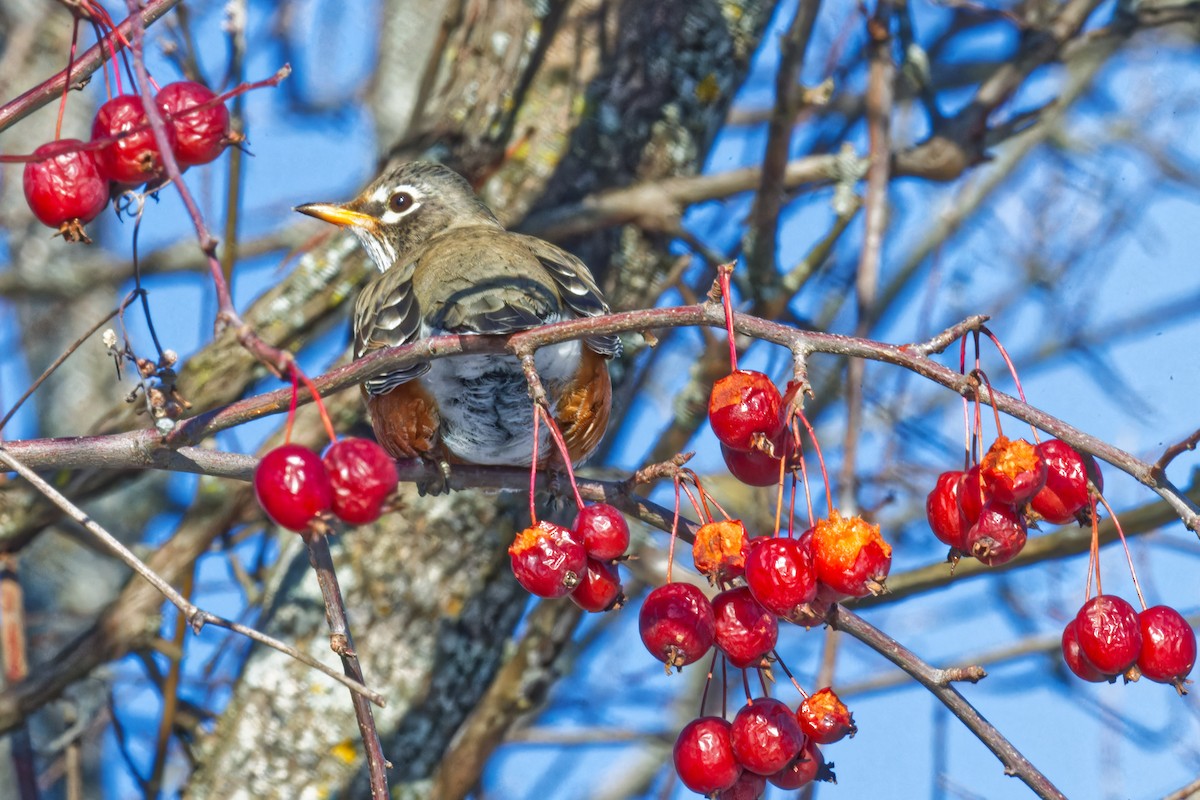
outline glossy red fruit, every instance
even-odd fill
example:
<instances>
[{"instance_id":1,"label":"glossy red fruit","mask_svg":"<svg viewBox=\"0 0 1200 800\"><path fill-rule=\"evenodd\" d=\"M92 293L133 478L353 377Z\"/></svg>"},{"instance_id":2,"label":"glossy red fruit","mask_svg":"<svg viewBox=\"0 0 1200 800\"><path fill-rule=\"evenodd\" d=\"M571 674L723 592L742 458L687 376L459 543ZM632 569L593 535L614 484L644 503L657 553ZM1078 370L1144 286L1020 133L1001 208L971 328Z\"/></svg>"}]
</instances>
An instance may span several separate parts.
<instances>
[{"instance_id":1,"label":"glossy red fruit","mask_svg":"<svg viewBox=\"0 0 1200 800\"><path fill-rule=\"evenodd\" d=\"M761 372L738 370L718 380L712 388L709 405L709 421L718 440L734 450L746 451L752 449L756 438L760 436L775 441L783 427L781 395L770 378Z\"/></svg>"},{"instance_id":2,"label":"glossy red fruit","mask_svg":"<svg viewBox=\"0 0 1200 800\"><path fill-rule=\"evenodd\" d=\"M596 613L615 609L623 605L625 600L619 575L616 565L609 562L604 562L588 557L585 572L579 584L569 595L572 601L585 611Z\"/></svg>"},{"instance_id":3,"label":"glossy red fruit","mask_svg":"<svg viewBox=\"0 0 1200 800\"><path fill-rule=\"evenodd\" d=\"M738 587L721 593L714 598L712 605L715 618L715 643L735 667L744 668L758 665L766 655L774 649L778 635L778 623L775 615L765 609L755 600L747 587Z\"/></svg>"},{"instance_id":4,"label":"glossy red fruit","mask_svg":"<svg viewBox=\"0 0 1200 800\"><path fill-rule=\"evenodd\" d=\"M1138 660L1142 647L1142 635L1137 613L1129 603L1119 597L1111 595L1098 595L1085 603L1076 615L1076 635L1083 654L1096 669L1107 675L1115 675L1123 673Z\"/></svg>"},{"instance_id":5,"label":"glossy red fruit","mask_svg":"<svg viewBox=\"0 0 1200 800\"><path fill-rule=\"evenodd\" d=\"M158 180L164 175L161 156L149 126L141 98L135 95L119 95L106 102L97 110L92 129L92 140L97 141L128 131L135 131L97 150L95 156L102 175L115 183L132 186ZM175 134L172 126L167 125L165 131L173 148Z\"/></svg>"},{"instance_id":6,"label":"glossy red fruit","mask_svg":"<svg viewBox=\"0 0 1200 800\"><path fill-rule=\"evenodd\" d=\"M980 474L980 466L976 463L965 472L960 485L958 494L960 506L966 518L968 526L973 525L978 519L986 499Z\"/></svg>"},{"instance_id":7,"label":"glossy red fruit","mask_svg":"<svg viewBox=\"0 0 1200 800\"><path fill-rule=\"evenodd\" d=\"M836 778L832 770L833 764L826 764L819 747L810 740L801 751L799 757L778 772L768 776L768 781L775 786L785 789L798 789L815 780L836 783Z\"/></svg>"},{"instance_id":8,"label":"glossy red fruit","mask_svg":"<svg viewBox=\"0 0 1200 800\"><path fill-rule=\"evenodd\" d=\"M928 494L926 504L927 519L933 533L938 540L962 552L966 551L966 535L970 525L959 501L959 490L965 475L962 470L944 472L938 476L935 486Z\"/></svg>"},{"instance_id":9,"label":"glossy red fruit","mask_svg":"<svg viewBox=\"0 0 1200 800\"><path fill-rule=\"evenodd\" d=\"M379 518L384 504L398 484L398 474L394 461L380 445L368 439L350 437L338 441L327 450L322 460L329 474L333 493L332 510L337 517L350 524L367 524Z\"/></svg>"},{"instance_id":10,"label":"glossy red fruit","mask_svg":"<svg viewBox=\"0 0 1200 800\"><path fill-rule=\"evenodd\" d=\"M1087 471L1083 458L1068 444L1057 439L1049 439L1036 445L1037 453L1048 469L1045 485L1030 500L1031 509L1044 519L1054 524L1066 524L1075 520L1077 513L1088 504Z\"/></svg>"},{"instance_id":11,"label":"glossy red fruit","mask_svg":"<svg viewBox=\"0 0 1200 800\"><path fill-rule=\"evenodd\" d=\"M690 584L670 583L652 590L643 603L639 616L639 628L642 641L651 654L670 667L678 668L694 662L706 654L714 643L715 619L712 605L700 589Z\"/></svg>"},{"instance_id":12,"label":"glossy red fruit","mask_svg":"<svg viewBox=\"0 0 1200 800\"><path fill-rule=\"evenodd\" d=\"M676 771L684 785L695 792L708 795L728 789L736 783L742 772L742 767L735 758L730 739L730 723L719 717L702 717L689 722L680 732L673 749L673 760Z\"/></svg>"},{"instance_id":13,"label":"glossy red fruit","mask_svg":"<svg viewBox=\"0 0 1200 800\"><path fill-rule=\"evenodd\" d=\"M695 535L693 543L693 559L696 569L715 583L730 580L743 574L747 555L749 550L749 536L741 520L723 520L702 525Z\"/></svg>"},{"instance_id":14,"label":"glossy red fruit","mask_svg":"<svg viewBox=\"0 0 1200 800\"><path fill-rule=\"evenodd\" d=\"M1139 626L1142 637L1142 645L1137 664L1142 674L1150 680L1161 683L1174 683L1183 694L1182 682L1190 673L1195 664L1197 653L1197 639L1195 633L1184 617L1177 611L1169 606L1159 605L1143 610L1138 616Z\"/></svg>"},{"instance_id":15,"label":"glossy red fruit","mask_svg":"<svg viewBox=\"0 0 1200 800\"><path fill-rule=\"evenodd\" d=\"M748 771L761 775L769 775L782 769L799 754L805 743L805 737L794 715L788 706L779 700L767 697L761 697L752 700L738 711L732 723L730 734L734 754L740 764Z\"/></svg>"},{"instance_id":16,"label":"glossy red fruit","mask_svg":"<svg viewBox=\"0 0 1200 800\"><path fill-rule=\"evenodd\" d=\"M519 583L533 595L545 598L557 598L566 596L578 586L586 569L586 553L582 545L576 541L568 529L544 520L536 525L519 532L508 550L513 571Z\"/></svg>"},{"instance_id":17,"label":"glossy red fruit","mask_svg":"<svg viewBox=\"0 0 1200 800\"><path fill-rule=\"evenodd\" d=\"M771 456L760 450L737 451L729 447L722 442L720 446L722 455L727 468L731 475L746 485L761 487L778 485L781 477L781 458Z\"/></svg>"},{"instance_id":18,"label":"glossy red fruit","mask_svg":"<svg viewBox=\"0 0 1200 800\"><path fill-rule=\"evenodd\" d=\"M34 151L33 156L46 156L45 160L28 162L24 168L23 181L26 200L35 217L43 224L59 230L68 241L87 241L81 226L94 219L107 205L109 197L108 184L100 172L92 153L78 150L84 143L74 139L63 139L43 144Z\"/></svg>"},{"instance_id":19,"label":"glossy red fruit","mask_svg":"<svg viewBox=\"0 0 1200 800\"><path fill-rule=\"evenodd\" d=\"M332 509L333 494L329 476L319 456L307 448L293 443L274 448L261 459L254 473L254 488L259 504L274 523L293 531L304 531L315 517Z\"/></svg>"},{"instance_id":20,"label":"glossy red fruit","mask_svg":"<svg viewBox=\"0 0 1200 800\"><path fill-rule=\"evenodd\" d=\"M1025 546L1027 539L1027 524L1023 515L1010 506L989 501L984 506L977 520L967 533L965 551L987 565L992 566L1003 564L1015 558Z\"/></svg>"},{"instance_id":21,"label":"glossy red fruit","mask_svg":"<svg viewBox=\"0 0 1200 800\"><path fill-rule=\"evenodd\" d=\"M622 557L628 549L630 541L630 531L624 516L614 507L605 503L597 503L581 508L573 526L576 537L582 543L590 558L602 561L612 561Z\"/></svg>"},{"instance_id":22,"label":"glossy red fruit","mask_svg":"<svg viewBox=\"0 0 1200 800\"><path fill-rule=\"evenodd\" d=\"M843 518L835 508L828 519L819 520L813 530L813 556L818 580L840 594L858 597L881 592L891 565L891 547L880 535L879 526L868 523L860 517Z\"/></svg>"},{"instance_id":23,"label":"glossy red fruit","mask_svg":"<svg viewBox=\"0 0 1200 800\"><path fill-rule=\"evenodd\" d=\"M1014 506L1024 504L1043 487L1047 474L1047 469L1034 446L1023 439L1011 440L1001 434L994 442L980 464L980 474L987 496L993 501Z\"/></svg>"},{"instance_id":24,"label":"glossy red fruit","mask_svg":"<svg viewBox=\"0 0 1200 800\"><path fill-rule=\"evenodd\" d=\"M830 687L825 687L802 701L796 712L798 722L803 732L813 741L819 744L832 744L848 736L853 737L857 731L851 712Z\"/></svg>"},{"instance_id":25,"label":"glossy red fruit","mask_svg":"<svg viewBox=\"0 0 1200 800\"><path fill-rule=\"evenodd\" d=\"M213 161L221 154L229 142L230 115L223 103L217 103L197 111L190 110L214 99L216 95L207 86L191 81L180 81L163 86L155 98L155 102L174 131L175 139L173 150L177 161L181 167L200 165Z\"/></svg>"},{"instance_id":26,"label":"glossy red fruit","mask_svg":"<svg viewBox=\"0 0 1200 800\"><path fill-rule=\"evenodd\" d=\"M766 778L744 770L733 786L718 793L717 800L757 800L762 797L766 787Z\"/></svg>"},{"instance_id":27,"label":"glossy red fruit","mask_svg":"<svg viewBox=\"0 0 1200 800\"><path fill-rule=\"evenodd\" d=\"M1064 660L1071 672L1081 679L1090 682L1104 682L1110 679L1087 660L1080 647L1077 636L1076 619L1072 618L1065 627L1062 636L1061 647Z\"/></svg>"},{"instance_id":28,"label":"glossy red fruit","mask_svg":"<svg viewBox=\"0 0 1200 800\"><path fill-rule=\"evenodd\" d=\"M788 616L800 605L814 601L817 593L817 579L811 551L811 537L803 539L778 538L756 539L746 559L745 576L750 590L755 599L767 610L779 616Z\"/></svg>"}]
</instances>

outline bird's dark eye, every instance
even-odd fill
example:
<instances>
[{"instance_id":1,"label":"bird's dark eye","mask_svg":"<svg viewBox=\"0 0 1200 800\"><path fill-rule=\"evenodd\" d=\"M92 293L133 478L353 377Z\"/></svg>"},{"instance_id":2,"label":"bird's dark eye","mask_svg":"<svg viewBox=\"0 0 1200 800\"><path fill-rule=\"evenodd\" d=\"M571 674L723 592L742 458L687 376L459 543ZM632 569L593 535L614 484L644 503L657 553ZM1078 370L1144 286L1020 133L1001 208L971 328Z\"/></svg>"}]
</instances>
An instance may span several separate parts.
<instances>
[{"instance_id":1,"label":"bird's dark eye","mask_svg":"<svg viewBox=\"0 0 1200 800\"><path fill-rule=\"evenodd\" d=\"M391 211L398 212L403 212L409 210L412 206L414 202L413 196L409 192L400 191L391 195L388 200L388 206Z\"/></svg>"}]
</instances>

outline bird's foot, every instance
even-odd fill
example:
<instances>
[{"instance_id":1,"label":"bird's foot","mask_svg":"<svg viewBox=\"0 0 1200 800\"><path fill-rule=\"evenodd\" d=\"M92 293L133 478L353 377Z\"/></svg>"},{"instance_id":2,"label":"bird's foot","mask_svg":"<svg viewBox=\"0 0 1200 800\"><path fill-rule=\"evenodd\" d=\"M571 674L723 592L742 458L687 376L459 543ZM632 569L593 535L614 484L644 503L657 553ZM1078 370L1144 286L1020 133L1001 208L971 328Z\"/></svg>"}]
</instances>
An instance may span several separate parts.
<instances>
[{"instance_id":1,"label":"bird's foot","mask_svg":"<svg viewBox=\"0 0 1200 800\"><path fill-rule=\"evenodd\" d=\"M450 482L451 467L448 461L443 458L436 459L421 459L426 471L426 475L417 480L416 484L419 496L437 496L448 493L451 489Z\"/></svg>"}]
</instances>

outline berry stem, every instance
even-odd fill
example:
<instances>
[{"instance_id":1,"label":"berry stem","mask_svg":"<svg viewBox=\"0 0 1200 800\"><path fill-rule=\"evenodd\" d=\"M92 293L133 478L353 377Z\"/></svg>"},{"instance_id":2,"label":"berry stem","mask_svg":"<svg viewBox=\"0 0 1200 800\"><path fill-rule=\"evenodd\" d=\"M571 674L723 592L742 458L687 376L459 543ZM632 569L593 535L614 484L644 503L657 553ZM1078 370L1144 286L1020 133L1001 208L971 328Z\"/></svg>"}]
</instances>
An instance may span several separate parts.
<instances>
[{"instance_id":1,"label":"berry stem","mask_svg":"<svg viewBox=\"0 0 1200 800\"><path fill-rule=\"evenodd\" d=\"M54 137L56 141L61 138L61 128L67 102L72 70L75 61L77 50L79 26L80 21L77 16L73 22L72 37L67 66L65 72L65 81L57 116Z\"/></svg>"},{"instance_id":2,"label":"berry stem","mask_svg":"<svg viewBox=\"0 0 1200 800\"><path fill-rule=\"evenodd\" d=\"M1028 403L1022 387L1017 370L1006 349L1002 344L997 336L986 326L981 326L981 332L989 338L997 349L1009 370L1010 374L1014 381L1015 387L1022 403ZM1035 426L1031 425L1032 436L1035 444L1040 444L1040 439L1039 432Z\"/></svg>"},{"instance_id":3,"label":"berry stem","mask_svg":"<svg viewBox=\"0 0 1200 800\"><path fill-rule=\"evenodd\" d=\"M773 536L778 537L780 531L784 489L784 479L786 460L787 462L786 454L788 447L785 442L784 450L786 455L780 459L780 471L777 490L774 531Z\"/></svg>"},{"instance_id":4,"label":"berry stem","mask_svg":"<svg viewBox=\"0 0 1200 800\"><path fill-rule=\"evenodd\" d=\"M539 407L536 403L534 406L531 460L529 486L529 499L531 526L536 527L538 523L536 514L535 491L540 435L539 437L540 415L538 411Z\"/></svg>"},{"instance_id":5,"label":"berry stem","mask_svg":"<svg viewBox=\"0 0 1200 800\"><path fill-rule=\"evenodd\" d=\"M323 425L331 443L336 443L337 435L319 392L313 381L305 374L293 360L289 366L292 373L293 387L296 387L297 378L302 381L311 394L317 407ZM294 397L293 403L297 402Z\"/></svg>"},{"instance_id":6,"label":"berry stem","mask_svg":"<svg viewBox=\"0 0 1200 800\"><path fill-rule=\"evenodd\" d=\"M1128 543L1119 520L1117 516L1102 494L1097 494L1099 500L1104 506L1109 513L1121 541L1130 570L1133 584L1143 611L1148 608L1143 595L1132 558ZM1093 519L1096 517L1093 511Z\"/></svg>"},{"instance_id":7,"label":"berry stem","mask_svg":"<svg viewBox=\"0 0 1200 800\"><path fill-rule=\"evenodd\" d=\"M749 682L747 671L744 667L740 669L744 692L747 703L752 704L752 691Z\"/></svg>"},{"instance_id":8,"label":"berry stem","mask_svg":"<svg viewBox=\"0 0 1200 800\"><path fill-rule=\"evenodd\" d=\"M823 456L815 431L801 410L796 409L794 413L804 426L807 431L814 446L821 472L825 490L828 509L829 514L832 515L834 508L832 500L832 493L825 462Z\"/></svg>"},{"instance_id":9,"label":"berry stem","mask_svg":"<svg viewBox=\"0 0 1200 800\"><path fill-rule=\"evenodd\" d=\"M576 504L579 510L583 509L584 503L580 493L574 473L568 449L559 427L542 404L535 404L536 412L542 415L552 438L556 445L565 466Z\"/></svg>"},{"instance_id":10,"label":"berry stem","mask_svg":"<svg viewBox=\"0 0 1200 800\"><path fill-rule=\"evenodd\" d=\"M681 481L679 473L674 476L675 494L674 511L671 528L668 552L668 562L666 570L665 580L668 585L672 582L672 571L673 567L676 542L678 538L678 527L680 516L680 499Z\"/></svg>"},{"instance_id":11,"label":"berry stem","mask_svg":"<svg viewBox=\"0 0 1200 800\"><path fill-rule=\"evenodd\" d=\"M777 650L773 650L772 653L777 663L793 685L803 698L808 698L808 694L798 682L789 668L788 668Z\"/></svg>"},{"instance_id":12,"label":"berry stem","mask_svg":"<svg viewBox=\"0 0 1200 800\"><path fill-rule=\"evenodd\" d=\"M718 280L721 291L730 356L731 371L737 371L738 365L736 343L733 324L733 313L731 295L731 276L734 264L732 262L718 266Z\"/></svg>"},{"instance_id":13,"label":"berry stem","mask_svg":"<svg viewBox=\"0 0 1200 800\"><path fill-rule=\"evenodd\" d=\"M700 702L699 711L699 716L703 716L713 678L717 657L720 651L716 648L713 648L712 655L706 676L705 683Z\"/></svg>"},{"instance_id":14,"label":"berry stem","mask_svg":"<svg viewBox=\"0 0 1200 800\"><path fill-rule=\"evenodd\" d=\"M285 432L285 445L290 443L298 402L298 376L297 371L294 367L290 370L292 386L292 390Z\"/></svg>"},{"instance_id":15,"label":"berry stem","mask_svg":"<svg viewBox=\"0 0 1200 800\"><path fill-rule=\"evenodd\" d=\"M1091 597L1091 585L1093 576L1096 582L1097 594L1102 594L1099 560L1099 537L1096 504L1094 495L1089 495L1091 524L1092 528L1089 557L1089 569L1088 576L1085 586L1085 604Z\"/></svg>"},{"instance_id":16,"label":"berry stem","mask_svg":"<svg viewBox=\"0 0 1200 800\"><path fill-rule=\"evenodd\" d=\"M990 398L994 396L994 391L987 375L982 369L976 368L975 373L986 387ZM993 410L994 418L998 437L1003 435L1000 413L994 402L990 406Z\"/></svg>"}]
</instances>

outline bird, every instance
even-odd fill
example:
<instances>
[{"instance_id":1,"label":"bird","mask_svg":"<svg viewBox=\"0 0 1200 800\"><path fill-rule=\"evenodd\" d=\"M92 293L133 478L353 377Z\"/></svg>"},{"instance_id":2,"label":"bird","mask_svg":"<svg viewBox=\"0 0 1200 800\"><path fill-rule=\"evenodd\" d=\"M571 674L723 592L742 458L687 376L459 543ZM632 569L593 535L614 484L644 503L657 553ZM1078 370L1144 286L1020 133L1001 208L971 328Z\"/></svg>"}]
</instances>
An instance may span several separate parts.
<instances>
[{"instance_id":1,"label":"bird","mask_svg":"<svg viewBox=\"0 0 1200 800\"><path fill-rule=\"evenodd\" d=\"M607 314L610 309L589 269L580 259L545 240L507 230L462 176L440 163L415 161L388 168L349 203L305 203L294 210L352 231L379 270L359 293L353 316L353 357L357 360L375 351L442 334L505 335L559 321ZM475 354L417 363L367 379L362 387L376 440L396 459L418 458L438 463L447 481L451 464L531 466L533 450L533 405L519 359L511 354ZM621 340L614 334L602 334L543 347L535 353L535 367L546 391L551 415L561 430L572 464L582 463L597 447L608 425L613 392L607 363L621 354ZM558 462L545 425L539 428L539 467Z\"/></svg>"}]
</instances>

